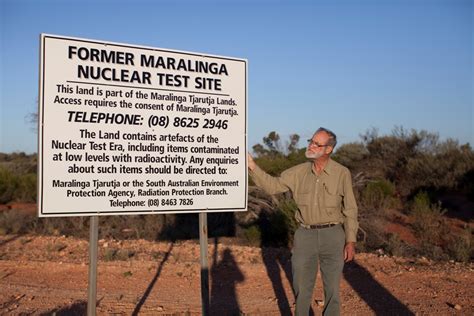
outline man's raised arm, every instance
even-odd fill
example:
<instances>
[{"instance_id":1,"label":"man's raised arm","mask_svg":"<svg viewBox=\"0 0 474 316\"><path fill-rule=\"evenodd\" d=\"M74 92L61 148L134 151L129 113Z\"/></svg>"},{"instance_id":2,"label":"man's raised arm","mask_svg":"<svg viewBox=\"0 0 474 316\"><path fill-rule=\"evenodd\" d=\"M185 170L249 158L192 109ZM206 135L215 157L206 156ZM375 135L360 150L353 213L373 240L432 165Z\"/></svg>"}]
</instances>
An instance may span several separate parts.
<instances>
[{"instance_id":1,"label":"man's raised arm","mask_svg":"<svg viewBox=\"0 0 474 316\"><path fill-rule=\"evenodd\" d=\"M258 166L253 159L253 158L248 152L248 165L249 173L256 185L264 190L269 194L275 194L285 192L289 190L288 181L284 180L286 179L284 172L281 177L274 177L268 174L260 168Z\"/></svg>"}]
</instances>

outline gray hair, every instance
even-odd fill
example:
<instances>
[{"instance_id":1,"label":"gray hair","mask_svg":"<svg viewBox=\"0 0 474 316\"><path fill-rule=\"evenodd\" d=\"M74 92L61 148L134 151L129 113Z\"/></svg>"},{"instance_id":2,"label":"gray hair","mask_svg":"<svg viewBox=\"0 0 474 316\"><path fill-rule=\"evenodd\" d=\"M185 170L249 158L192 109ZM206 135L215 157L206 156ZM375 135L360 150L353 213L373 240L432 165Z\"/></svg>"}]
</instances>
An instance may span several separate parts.
<instances>
[{"instance_id":1,"label":"gray hair","mask_svg":"<svg viewBox=\"0 0 474 316\"><path fill-rule=\"evenodd\" d=\"M331 146L334 149L337 143L337 137L335 133L330 130L323 127L319 127L314 134L316 134L319 132L325 132L329 137L329 139L327 145Z\"/></svg>"}]
</instances>

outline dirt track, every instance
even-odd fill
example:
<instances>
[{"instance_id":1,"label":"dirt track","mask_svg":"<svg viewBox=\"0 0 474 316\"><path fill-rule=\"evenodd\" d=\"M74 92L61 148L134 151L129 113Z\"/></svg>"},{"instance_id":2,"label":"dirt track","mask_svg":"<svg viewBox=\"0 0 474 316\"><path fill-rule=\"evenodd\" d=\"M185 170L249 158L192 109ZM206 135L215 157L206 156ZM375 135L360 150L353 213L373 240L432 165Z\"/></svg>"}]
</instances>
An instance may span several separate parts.
<instances>
[{"instance_id":1,"label":"dirt track","mask_svg":"<svg viewBox=\"0 0 474 316\"><path fill-rule=\"evenodd\" d=\"M197 315L201 314L199 244L193 241L173 243L154 243L142 240L118 242L100 240L99 245L99 256L97 294L98 303L97 312L103 315ZM474 264L466 265L453 263L435 264L425 259L412 260L369 254L358 254L355 262L346 266L342 283L342 315L474 315ZM65 237L0 236L0 314L26 315L48 313L83 314L86 308L88 269L88 241ZM215 239L209 239L211 315L289 315L294 308L290 282L290 255L287 249L263 249L234 245L230 239L219 240L216 248ZM320 277L318 277L313 306L316 315L321 313L323 300Z\"/></svg>"}]
</instances>

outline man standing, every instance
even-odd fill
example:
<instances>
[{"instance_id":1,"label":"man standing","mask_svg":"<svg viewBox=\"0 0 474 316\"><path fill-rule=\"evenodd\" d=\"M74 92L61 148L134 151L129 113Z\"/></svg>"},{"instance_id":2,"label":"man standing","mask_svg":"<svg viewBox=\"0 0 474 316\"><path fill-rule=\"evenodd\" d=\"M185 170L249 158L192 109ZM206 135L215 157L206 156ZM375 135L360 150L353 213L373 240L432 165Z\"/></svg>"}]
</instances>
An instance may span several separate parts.
<instances>
[{"instance_id":1,"label":"man standing","mask_svg":"<svg viewBox=\"0 0 474 316\"><path fill-rule=\"evenodd\" d=\"M298 207L295 217L300 226L295 232L292 259L293 287L296 299L296 316L309 314L318 267L320 265L325 301L323 315L340 315L339 285L344 263L354 258L355 250L356 235L358 228L357 207L353 192L350 171L345 167L329 158L337 142L336 134L327 129L320 127L309 141L305 156L311 161L296 166L282 172L281 177L272 177L259 168L249 154L248 159L248 165L251 177L257 185L270 194L282 193L290 190Z\"/></svg>"}]
</instances>

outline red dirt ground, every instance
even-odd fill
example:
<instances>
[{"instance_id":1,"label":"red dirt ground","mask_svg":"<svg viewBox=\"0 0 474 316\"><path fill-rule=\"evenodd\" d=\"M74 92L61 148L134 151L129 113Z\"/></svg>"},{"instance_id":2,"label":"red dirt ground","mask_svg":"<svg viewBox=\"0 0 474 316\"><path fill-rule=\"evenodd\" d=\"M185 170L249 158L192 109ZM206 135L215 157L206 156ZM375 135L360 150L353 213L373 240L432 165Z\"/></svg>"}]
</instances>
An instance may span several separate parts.
<instances>
[{"instance_id":1,"label":"red dirt ground","mask_svg":"<svg viewBox=\"0 0 474 316\"><path fill-rule=\"evenodd\" d=\"M201 315L199 244L195 241L171 243L161 242L100 240L99 247L97 298L98 302L97 311L98 315ZM341 285L342 315L474 315L474 264L446 263L436 264L424 258L416 260L372 254L358 254L354 263L346 265ZM58 315L84 314L87 306L88 266L88 241L65 237L8 236L0 236L0 315L27 315L50 314L54 312ZM294 309L294 300L290 285L290 254L287 249L257 248L235 245L230 239L210 240L209 244L211 315L289 315ZM323 299L319 275L312 304L315 314L321 314Z\"/></svg>"}]
</instances>

